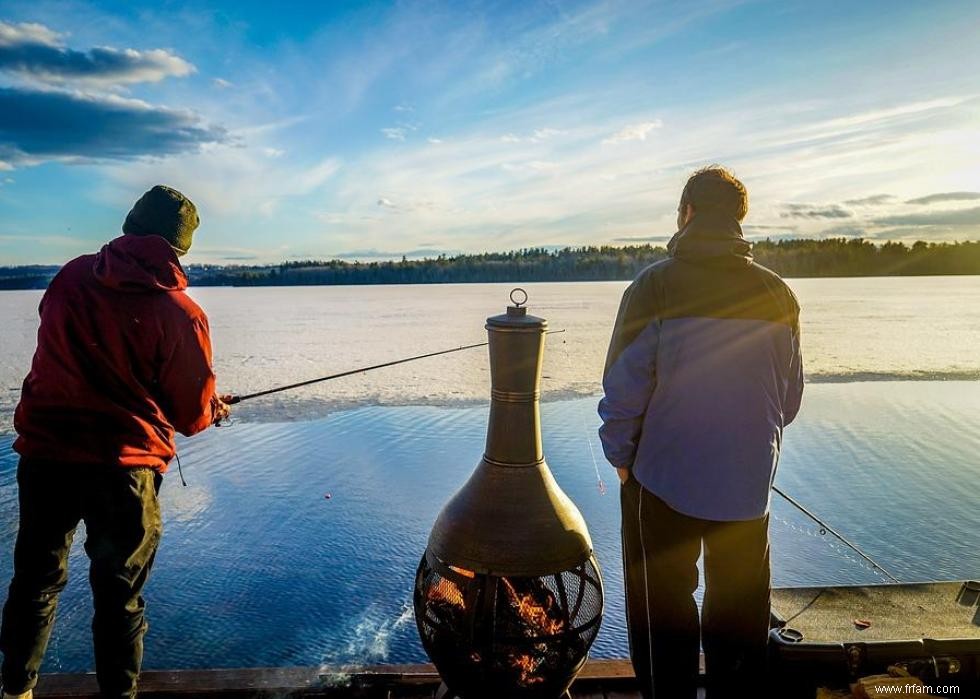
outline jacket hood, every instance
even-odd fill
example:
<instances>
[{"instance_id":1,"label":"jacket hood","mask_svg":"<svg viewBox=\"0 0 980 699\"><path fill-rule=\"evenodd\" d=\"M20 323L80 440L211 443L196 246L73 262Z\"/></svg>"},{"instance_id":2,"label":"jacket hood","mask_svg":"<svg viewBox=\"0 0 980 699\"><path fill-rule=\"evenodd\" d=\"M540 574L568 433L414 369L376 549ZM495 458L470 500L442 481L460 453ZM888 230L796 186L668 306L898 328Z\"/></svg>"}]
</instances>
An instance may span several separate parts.
<instances>
[{"instance_id":1,"label":"jacket hood","mask_svg":"<svg viewBox=\"0 0 980 699\"><path fill-rule=\"evenodd\" d=\"M739 222L732 217L704 214L696 214L687 225L673 236L666 247L672 257L711 264L747 264L752 261L751 244L744 239Z\"/></svg>"},{"instance_id":2,"label":"jacket hood","mask_svg":"<svg viewBox=\"0 0 980 699\"><path fill-rule=\"evenodd\" d=\"M164 238L152 235L144 236L124 235L109 242L96 254L93 269L96 279L103 285L120 291L136 293L155 291L179 291L187 288L187 279L174 250Z\"/></svg>"}]
</instances>

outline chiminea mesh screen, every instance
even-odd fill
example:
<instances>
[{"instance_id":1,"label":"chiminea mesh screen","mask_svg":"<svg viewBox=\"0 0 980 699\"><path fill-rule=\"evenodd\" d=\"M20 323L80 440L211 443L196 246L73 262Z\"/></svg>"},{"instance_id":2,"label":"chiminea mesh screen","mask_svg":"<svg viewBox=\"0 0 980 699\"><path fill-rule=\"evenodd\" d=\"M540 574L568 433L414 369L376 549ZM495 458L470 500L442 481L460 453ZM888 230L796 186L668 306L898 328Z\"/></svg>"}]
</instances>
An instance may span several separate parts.
<instances>
[{"instance_id":1,"label":"chiminea mesh screen","mask_svg":"<svg viewBox=\"0 0 980 699\"><path fill-rule=\"evenodd\" d=\"M574 569L536 577L503 577L479 574L446 565L427 552L423 557L417 573L414 597L416 619L422 643L450 691L464 699L513 697L555 699L567 689L584 662L600 626L602 611L602 580L593 556Z\"/></svg>"}]
</instances>

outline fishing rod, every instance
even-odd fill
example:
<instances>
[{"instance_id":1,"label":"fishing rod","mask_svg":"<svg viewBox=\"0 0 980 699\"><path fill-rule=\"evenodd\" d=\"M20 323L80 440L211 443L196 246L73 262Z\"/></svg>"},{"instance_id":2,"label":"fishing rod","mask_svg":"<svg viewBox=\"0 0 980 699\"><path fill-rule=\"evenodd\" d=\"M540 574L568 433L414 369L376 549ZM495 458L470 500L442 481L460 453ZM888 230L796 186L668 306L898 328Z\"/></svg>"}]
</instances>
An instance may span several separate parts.
<instances>
[{"instance_id":1,"label":"fishing rod","mask_svg":"<svg viewBox=\"0 0 980 699\"><path fill-rule=\"evenodd\" d=\"M233 396L226 402L231 405L255 398L331 380L410 362L441 355L449 354L466 350L487 346L490 342L482 342L428 353L400 359L371 366L363 367L295 383L256 392L240 396ZM547 331L545 335L564 333L564 329Z\"/></svg>"},{"instance_id":2,"label":"fishing rod","mask_svg":"<svg viewBox=\"0 0 980 699\"><path fill-rule=\"evenodd\" d=\"M771 489L782 497L821 527L821 534L829 532L854 551L884 575L892 581L896 583L901 583L898 579L874 560L857 546L818 517L795 499L784 492L774 484Z\"/></svg>"}]
</instances>

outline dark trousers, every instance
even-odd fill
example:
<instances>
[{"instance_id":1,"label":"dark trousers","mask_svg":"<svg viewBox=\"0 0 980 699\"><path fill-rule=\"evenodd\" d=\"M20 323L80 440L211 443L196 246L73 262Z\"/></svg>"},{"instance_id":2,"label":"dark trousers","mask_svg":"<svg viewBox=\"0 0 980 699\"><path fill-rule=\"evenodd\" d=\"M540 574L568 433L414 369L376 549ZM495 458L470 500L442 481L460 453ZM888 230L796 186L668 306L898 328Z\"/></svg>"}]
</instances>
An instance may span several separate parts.
<instances>
[{"instance_id":1,"label":"dark trousers","mask_svg":"<svg viewBox=\"0 0 980 699\"><path fill-rule=\"evenodd\" d=\"M54 463L21 458L18 469L20 520L14 555L14 575L3 612L0 648L4 655L2 669L3 689L18 694L34 687L51 632L59 595L67 581L67 557L78 522L85 521L87 534L85 549L90 560L90 580L94 603L93 632L97 678L103 697L134 697L141 664L145 629L144 604L141 592L149 574L162 531L157 495L162 477L151 469Z\"/></svg>"},{"instance_id":2,"label":"dark trousers","mask_svg":"<svg viewBox=\"0 0 980 699\"><path fill-rule=\"evenodd\" d=\"M623 546L628 623L632 663L645 699L695 699L699 672L699 640L704 647L708 698L751 696L765 670L770 598L770 569L768 535L768 516L751 521L719 522L688 517L672 509L631 477L621 488ZM697 561L704 546L705 590L703 612L700 620L694 594L698 586Z\"/></svg>"}]
</instances>

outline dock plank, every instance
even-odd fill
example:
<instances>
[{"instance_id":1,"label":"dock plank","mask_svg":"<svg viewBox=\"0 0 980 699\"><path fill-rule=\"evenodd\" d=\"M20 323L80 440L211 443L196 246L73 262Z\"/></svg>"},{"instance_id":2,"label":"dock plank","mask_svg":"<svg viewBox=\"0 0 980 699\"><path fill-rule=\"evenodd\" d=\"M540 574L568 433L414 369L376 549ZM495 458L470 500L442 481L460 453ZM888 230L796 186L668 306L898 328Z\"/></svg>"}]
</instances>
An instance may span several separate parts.
<instances>
[{"instance_id":1,"label":"dock plank","mask_svg":"<svg viewBox=\"0 0 980 699\"><path fill-rule=\"evenodd\" d=\"M343 697L368 697L382 699L432 699L441 681L433 666L427 664L352 667L346 666L147 671L141 675L140 697L163 699L197 696L248 697L323 697L331 699ZM612 688L624 699L638 699L631 665L627 660L599 660L588 661L572 688L573 699L607 699ZM34 696L45 699L85 699L99 696L94 673L43 675Z\"/></svg>"}]
</instances>

